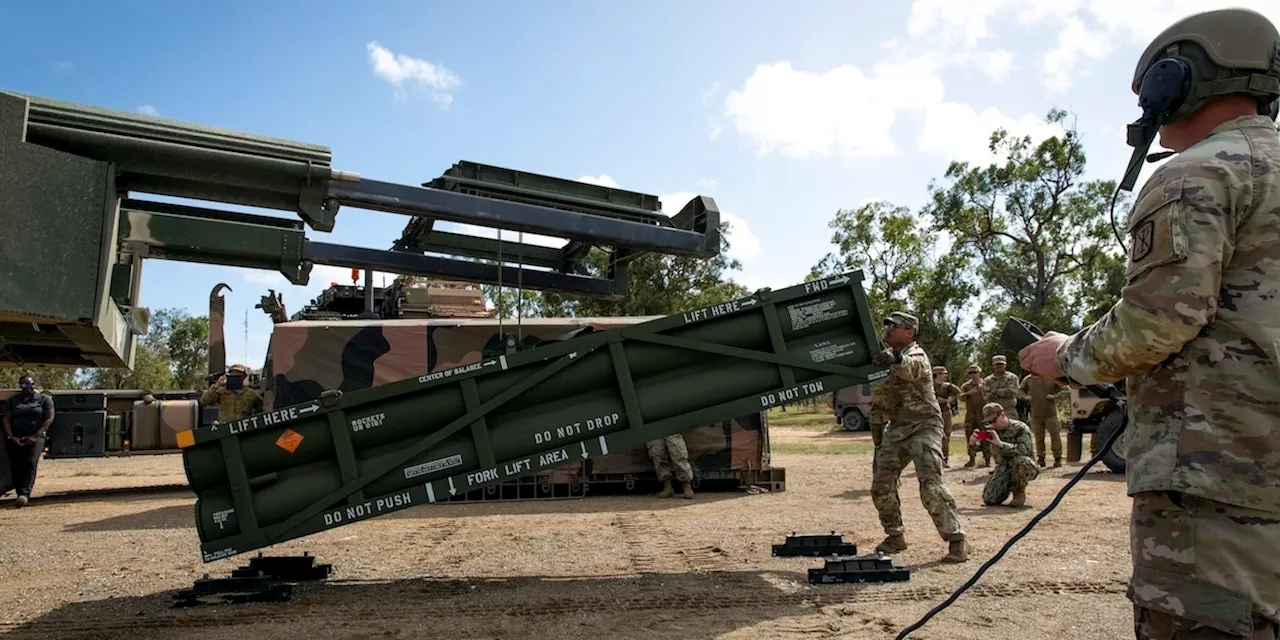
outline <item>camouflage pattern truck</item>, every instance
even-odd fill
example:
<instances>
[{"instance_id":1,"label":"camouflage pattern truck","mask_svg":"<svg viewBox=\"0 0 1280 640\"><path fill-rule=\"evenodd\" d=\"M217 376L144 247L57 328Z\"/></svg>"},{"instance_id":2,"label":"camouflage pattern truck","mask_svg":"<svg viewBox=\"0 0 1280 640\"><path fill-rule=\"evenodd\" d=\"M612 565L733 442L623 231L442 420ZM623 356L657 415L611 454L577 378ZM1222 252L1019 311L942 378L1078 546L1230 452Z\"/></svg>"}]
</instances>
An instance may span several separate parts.
<instances>
[{"instance_id":1,"label":"camouflage pattern truck","mask_svg":"<svg viewBox=\"0 0 1280 640\"><path fill-rule=\"evenodd\" d=\"M268 349L271 371L264 371L265 410L314 400L327 390L352 391L442 371L557 340L569 340L586 333L617 328L650 320L655 317L617 317L613 318L529 318L501 321L491 318L434 318L325 321L305 320L276 324ZM767 423L762 412L684 432L695 474L696 488L755 485L778 491L785 489L785 469L771 467ZM527 481L516 481L472 495L458 495L455 500L527 499L549 497L572 497L609 490L632 490L656 485L656 475L644 446L565 465Z\"/></svg>"}]
</instances>

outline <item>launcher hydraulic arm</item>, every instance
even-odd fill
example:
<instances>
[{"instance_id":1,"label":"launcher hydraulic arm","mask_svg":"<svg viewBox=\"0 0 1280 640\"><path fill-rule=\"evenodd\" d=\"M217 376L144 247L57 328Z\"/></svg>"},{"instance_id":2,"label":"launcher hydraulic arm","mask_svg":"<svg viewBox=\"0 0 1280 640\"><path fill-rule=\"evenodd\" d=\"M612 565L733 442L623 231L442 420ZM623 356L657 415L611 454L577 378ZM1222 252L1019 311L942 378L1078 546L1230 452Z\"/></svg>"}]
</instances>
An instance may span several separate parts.
<instances>
[{"instance_id":1,"label":"launcher hydraulic arm","mask_svg":"<svg viewBox=\"0 0 1280 640\"><path fill-rule=\"evenodd\" d=\"M431 503L614 451L621 451L667 435L884 377L888 370L871 362L879 343L858 271L776 291L761 290L746 298L622 328L573 337L563 341L351 393L325 392L320 399L179 434L188 482L197 497L196 524L204 560L208 562L407 508Z\"/></svg>"},{"instance_id":2,"label":"launcher hydraulic arm","mask_svg":"<svg viewBox=\"0 0 1280 640\"><path fill-rule=\"evenodd\" d=\"M720 215L712 198L698 195L673 217L663 213L654 196L471 163L458 163L438 179L419 187L373 180L332 168L329 148L0 91L0 219L6 231L0 235L0 338L28 364L117 367L130 365L133 337L145 331L146 315L136 311L142 259L153 258L277 270L295 284L307 284L312 265L321 264L463 280L582 295L617 296L624 292L626 262L647 252L708 258L720 252ZM304 224L319 232L331 232L342 206L410 216L403 235L383 250L315 241L304 236ZM432 229L436 220L560 238L567 243L558 249ZM197 205L138 199L133 193L292 212L298 219L233 212ZM592 246L608 247L607 274L587 274L581 261Z\"/></svg>"}]
</instances>

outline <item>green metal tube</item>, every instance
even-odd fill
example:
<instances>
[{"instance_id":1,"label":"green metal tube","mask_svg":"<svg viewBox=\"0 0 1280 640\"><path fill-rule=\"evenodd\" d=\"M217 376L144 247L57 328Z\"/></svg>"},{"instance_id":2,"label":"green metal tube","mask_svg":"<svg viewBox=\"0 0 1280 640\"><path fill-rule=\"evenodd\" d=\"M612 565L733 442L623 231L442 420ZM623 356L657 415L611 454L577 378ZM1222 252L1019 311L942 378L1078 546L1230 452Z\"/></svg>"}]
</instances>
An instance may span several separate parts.
<instances>
[{"instance_id":1,"label":"green metal tube","mask_svg":"<svg viewBox=\"0 0 1280 640\"><path fill-rule=\"evenodd\" d=\"M447 500L451 496L634 446L679 431L886 376L886 369L869 364L878 340L856 275L832 278L611 331L585 335L522 352L321 400L308 402L195 433L183 452L188 479L197 497L196 520L206 562L415 505Z\"/></svg>"},{"instance_id":2,"label":"green metal tube","mask_svg":"<svg viewBox=\"0 0 1280 640\"><path fill-rule=\"evenodd\" d=\"M616 433L630 427L619 389L613 385L488 419L495 459L508 460L534 451L580 439ZM646 378L635 385L641 407L654 407L642 413L645 422L653 422L740 397L742 388L766 388L782 386L776 366L755 362L736 362L729 366L724 363L708 363ZM334 460L279 471L275 482L254 492L255 513L261 527L282 522L303 507L341 486L338 462ZM366 495L379 495L480 468L469 431L463 431L373 482L365 490ZM209 533L239 533L225 522L218 528L211 515L231 508L231 498L224 488L198 492L201 531ZM428 401L419 400L380 404L375 415L386 425L414 422L414 416L423 414ZM371 463L401 450L423 436L419 434L360 454L361 471ZM459 456L458 464L418 475L415 467L455 456ZM431 417L442 423L464 413L459 406L445 418ZM583 458L572 458L564 462L578 462ZM246 461L251 447L245 446Z\"/></svg>"},{"instance_id":3,"label":"green metal tube","mask_svg":"<svg viewBox=\"0 0 1280 640\"><path fill-rule=\"evenodd\" d=\"M378 404L376 409L354 409L349 416L349 423L377 418L378 428L352 428L352 442L357 451L430 434L466 411L460 388L450 387L421 396L413 396ZM511 422L520 422L547 413L548 408L566 402L577 402L578 394L613 378L613 366L607 352L593 352L574 365L572 369L539 385L539 393L516 398L485 418L491 427L497 429ZM303 436L303 445L292 454L275 445L276 434L263 432L244 435L241 446L245 466L250 477L309 462L332 454L333 449L326 419L302 421L291 428ZM625 347L632 377L638 383L667 371L727 360L710 354L653 344L635 343ZM718 333L725 336L715 342L745 348L766 349L768 344L768 332L759 316L730 317L714 327L694 325L670 335L706 341ZM226 481L226 471L221 453L212 447L188 452L186 459L187 474L193 490L197 490ZM476 380L481 401L495 396L531 374L533 370L513 370ZM654 414L645 419L660 419L673 414Z\"/></svg>"}]
</instances>

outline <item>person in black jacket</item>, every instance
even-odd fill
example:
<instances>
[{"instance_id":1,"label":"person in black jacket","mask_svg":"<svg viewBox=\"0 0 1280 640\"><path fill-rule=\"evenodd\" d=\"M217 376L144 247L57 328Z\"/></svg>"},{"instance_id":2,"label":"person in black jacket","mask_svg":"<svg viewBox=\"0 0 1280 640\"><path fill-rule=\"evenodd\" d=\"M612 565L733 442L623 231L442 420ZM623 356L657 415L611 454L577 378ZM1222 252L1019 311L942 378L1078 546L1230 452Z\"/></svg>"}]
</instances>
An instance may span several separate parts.
<instances>
[{"instance_id":1,"label":"person in black jacket","mask_svg":"<svg viewBox=\"0 0 1280 640\"><path fill-rule=\"evenodd\" d=\"M37 466L45 448L46 433L54 418L54 404L51 395L40 392L31 376L23 375L19 382L20 392L9 398L5 404L3 414L4 445L10 462L13 484L17 494L16 508L21 508L28 503L35 482Z\"/></svg>"}]
</instances>

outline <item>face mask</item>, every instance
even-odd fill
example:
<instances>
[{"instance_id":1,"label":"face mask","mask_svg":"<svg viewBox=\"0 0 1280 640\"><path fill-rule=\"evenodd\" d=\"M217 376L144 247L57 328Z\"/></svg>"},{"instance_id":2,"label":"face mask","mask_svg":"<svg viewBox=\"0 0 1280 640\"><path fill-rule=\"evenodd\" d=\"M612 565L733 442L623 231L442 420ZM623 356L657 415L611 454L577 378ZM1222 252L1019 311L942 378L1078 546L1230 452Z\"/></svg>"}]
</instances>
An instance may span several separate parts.
<instances>
[{"instance_id":1,"label":"face mask","mask_svg":"<svg viewBox=\"0 0 1280 640\"><path fill-rule=\"evenodd\" d=\"M244 378L240 376L229 376L227 380L226 388L234 390L242 388L243 384Z\"/></svg>"}]
</instances>

